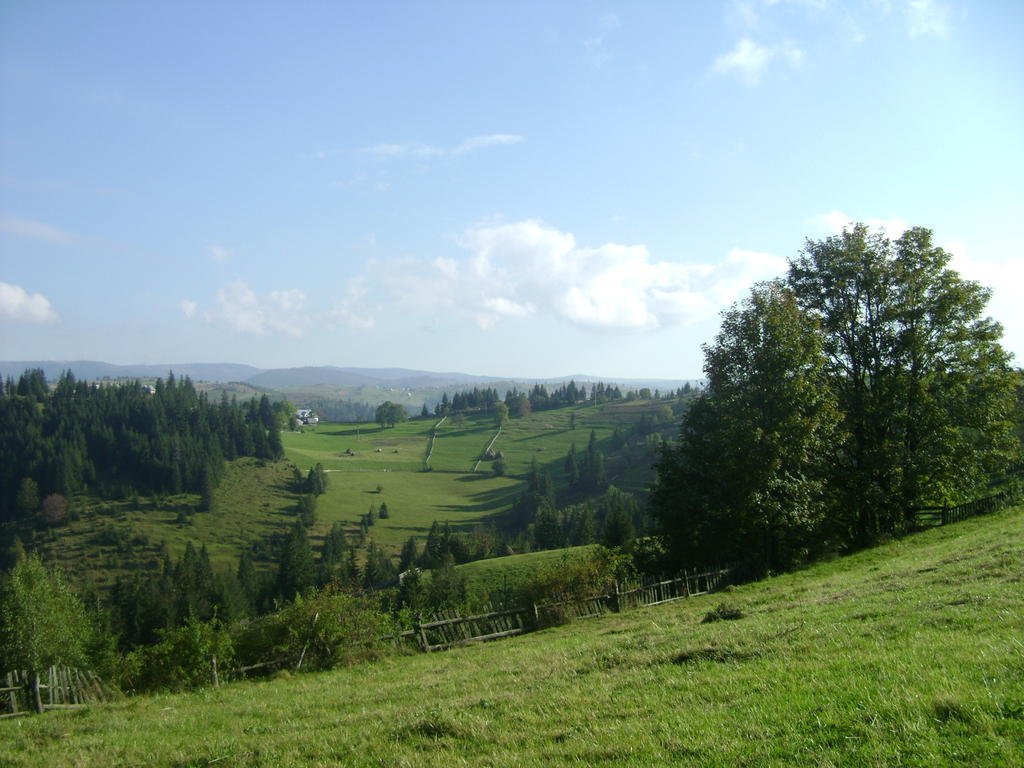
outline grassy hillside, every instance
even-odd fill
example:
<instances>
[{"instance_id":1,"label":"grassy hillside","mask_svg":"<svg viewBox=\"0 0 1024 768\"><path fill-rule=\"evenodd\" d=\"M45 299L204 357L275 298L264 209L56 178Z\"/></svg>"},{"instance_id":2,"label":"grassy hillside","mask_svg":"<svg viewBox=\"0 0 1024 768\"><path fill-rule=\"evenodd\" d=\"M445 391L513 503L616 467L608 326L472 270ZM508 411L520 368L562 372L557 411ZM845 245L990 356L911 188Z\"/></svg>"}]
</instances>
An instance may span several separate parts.
<instances>
[{"instance_id":1,"label":"grassy hillside","mask_svg":"<svg viewBox=\"0 0 1024 768\"><path fill-rule=\"evenodd\" d=\"M439 424L435 419L412 420L387 429L371 424L326 423L282 436L287 457L304 471L319 461L330 473L328 493L318 500L316 534L324 534L336 520L354 530L370 506L386 502L392 518L378 521L370 535L381 546L396 551L409 536L425 536L434 520L448 522L456 529L474 526L509 509L521 492L521 479L534 460L564 485L564 460L573 442L582 455L593 429L600 449L611 455L611 437L616 428L624 429L658 406L648 403L622 403L543 411L509 421L499 434L493 417L481 415L453 416ZM630 491L645 492L653 476L649 456L636 449L639 460L630 468L620 452L608 457L608 480ZM504 477L492 477L491 463L478 461L493 439L493 450L504 452L509 474ZM435 433L428 472L422 471L431 443L431 433Z\"/></svg>"},{"instance_id":2,"label":"grassy hillside","mask_svg":"<svg viewBox=\"0 0 1024 768\"><path fill-rule=\"evenodd\" d=\"M562 549L546 550L474 561L458 565L457 570L465 580L467 595L471 598L476 595L491 595L511 591L523 583L538 570L577 558L593 549L593 545L563 548Z\"/></svg>"},{"instance_id":3,"label":"grassy hillside","mask_svg":"<svg viewBox=\"0 0 1024 768\"><path fill-rule=\"evenodd\" d=\"M318 462L330 471L328 493L318 499L316 523L311 532L315 543L337 521L354 531L370 506L386 502L392 517L377 522L370 532L374 542L395 554L410 536L425 537L433 521L449 522L454 529L468 529L508 510L522 491L522 478L533 461L552 473L559 487L565 484L564 459L572 443L582 455L593 429L600 449L607 454L608 482L638 493L644 493L654 475L640 439L634 439L636 460L630 467L622 452L613 452L610 438L616 428L624 429L658 405L642 402L584 406L539 412L507 423L498 436L493 417L476 415L448 418L437 429L428 473L422 470L437 419L412 420L388 429L365 423L326 423L282 436L288 461L274 463L245 459L229 463L212 513L191 513L200 503L193 494L109 501L86 497L73 500L79 518L59 528L35 534L46 557L70 573L73 580L105 587L127 571L155 569L164 543L176 559L189 541L207 546L215 567L234 570L242 551L258 540L283 531L295 518L296 497L290 488L292 462L304 472ZM490 462L477 462L496 434L492 449L505 453L508 475L494 478Z\"/></svg>"},{"instance_id":4,"label":"grassy hillside","mask_svg":"<svg viewBox=\"0 0 1024 768\"><path fill-rule=\"evenodd\" d=\"M102 501L89 497L79 497L72 501L78 519L62 527L39 533L37 538L46 560L55 564L79 582L91 582L101 587L112 583L120 573L158 568L157 559L165 543L175 559L181 554L190 540L198 545L206 543L214 567L234 570L242 551L256 541L284 530L294 521L296 496L288 488L292 470L287 462L267 462L246 458L227 463L221 485L215 492L214 511L192 513L199 504L199 497L193 494L170 495L121 501Z\"/></svg>"},{"instance_id":5,"label":"grassy hillside","mask_svg":"<svg viewBox=\"0 0 1024 768\"><path fill-rule=\"evenodd\" d=\"M1024 764L1024 518L1021 508L932 531L830 563L719 594L574 624L509 640L434 654L397 657L333 672L254 683L238 683L196 694L147 697L78 712L0 722L0 763L7 765L303 766L314 765L503 766L594 765L1008 766ZM740 620L701 623L702 616L724 599L745 613Z\"/></svg>"}]
</instances>

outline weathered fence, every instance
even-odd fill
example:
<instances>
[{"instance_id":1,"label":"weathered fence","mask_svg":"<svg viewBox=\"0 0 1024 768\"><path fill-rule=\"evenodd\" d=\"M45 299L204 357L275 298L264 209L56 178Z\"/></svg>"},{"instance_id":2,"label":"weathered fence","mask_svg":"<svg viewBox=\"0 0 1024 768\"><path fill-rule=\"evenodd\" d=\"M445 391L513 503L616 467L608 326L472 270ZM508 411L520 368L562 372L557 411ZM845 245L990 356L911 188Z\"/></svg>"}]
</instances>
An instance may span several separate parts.
<instances>
[{"instance_id":1,"label":"weathered fence","mask_svg":"<svg viewBox=\"0 0 1024 768\"><path fill-rule=\"evenodd\" d=\"M34 712L41 713L47 710L81 708L93 703L113 700L117 696L92 672L71 667L53 666L41 673L19 670L5 673L0 680L0 718L16 717Z\"/></svg>"},{"instance_id":2,"label":"weathered fence","mask_svg":"<svg viewBox=\"0 0 1024 768\"><path fill-rule=\"evenodd\" d=\"M657 605L711 592L726 586L730 573L729 568L692 574L686 573L676 578L645 580L624 585L617 582L610 593L554 601L523 607L464 616L451 612L436 614L424 622L424 617L418 617L412 631L402 633L394 639L415 637L421 651L431 652L473 642L494 640L521 634L570 619L584 619L629 609Z\"/></svg>"},{"instance_id":3,"label":"weathered fence","mask_svg":"<svg viewBox=\"0 0 1024 768\"><path fill-rule=\"evenodd\" d=\"M961 521L970 517L994 512L1014 501L1019 495L1015 489L1009 488L987 497L956 505L948 506L920 508L913 510L913 527L919 529L938 526Z\"/></svg>"}]
</instances>

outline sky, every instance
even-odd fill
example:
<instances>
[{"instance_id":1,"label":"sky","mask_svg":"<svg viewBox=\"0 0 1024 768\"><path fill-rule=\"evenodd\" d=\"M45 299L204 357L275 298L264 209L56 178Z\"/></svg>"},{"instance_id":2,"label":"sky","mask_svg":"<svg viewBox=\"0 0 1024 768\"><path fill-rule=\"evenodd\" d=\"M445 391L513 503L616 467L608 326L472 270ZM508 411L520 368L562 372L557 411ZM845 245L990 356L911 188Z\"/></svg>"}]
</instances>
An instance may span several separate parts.
<instances>
[{"instance_id":1,"label":"sky","mask_svg":"<svg viewBox=\"0 0 1024 768\"><path fill-rule=\"evenodd\" d=\"M1024 365L1024 260L1019 233L1024 205L1024 3L947 0L735 0L724 2L139 2L0 1L0 360L100 360L113 363L237 362L268 368L313 365L410 368L526 378L586 374L608 377L687 379L702 376L702 344L713 340L721 313L758 281L782 275L803 246L858 220L896 236L909 225L929 227L963 275L995 289L988 312L1005 326L1004 344Z\"/></svg>"}]
</instances>

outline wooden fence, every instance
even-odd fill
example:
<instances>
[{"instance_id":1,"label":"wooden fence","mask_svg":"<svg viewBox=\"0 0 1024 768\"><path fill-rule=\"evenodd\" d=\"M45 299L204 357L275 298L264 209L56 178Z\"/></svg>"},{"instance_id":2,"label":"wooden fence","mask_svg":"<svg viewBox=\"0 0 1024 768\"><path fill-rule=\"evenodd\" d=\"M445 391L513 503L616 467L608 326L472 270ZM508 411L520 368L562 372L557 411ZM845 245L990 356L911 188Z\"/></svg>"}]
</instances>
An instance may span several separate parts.
<instances>
[{"instance_id":1,"label":"wooden fence","mask_svg":"<svg viewBox=\"0 0 1024 768\"><path fill-rule=\"evenodd\" d=\"M0 680L0 718L6 718L58 709L72 709L81 708L91 704L115 699L116 695L92 672L71 667L54 666L41 673L18 670L6 673Z\"/></svg>"},{"instance_id":2,"label":"wooden fence","mask_svg":"<svg viewBox=\"0 0 1024 768\"><path fill-rule=\"evenodd\" d=\"M729 568L692 574L686 573L673 579L651 579L628 584L616 584L610 593L550 602L506 610L492 611L469 616L461 616L453 612L436 614L423 621L424 617L418 617L413 629L395 636L396 641L406 638L415 638L420 649L425 652L437 651L473 642L500 639L517 635L562 622L567 619L584 619L629 609L657 605L715 591L727 584L730 574Z\"/></svg>"},{"instance_id":3,"label":"wooden fence","mask_svg":"<svg viewBox=\"0 0 1024 768\"><path fill-rule=\"evenodd\" d=\"M994 512L1012 502L1017 498L1018 494L1015 489L1007 489L993 495L957 505L937 507L918 508L913 511L913 525L915 529L920 529L953 523L975 516Z\"/></svg>"}]
</instances>

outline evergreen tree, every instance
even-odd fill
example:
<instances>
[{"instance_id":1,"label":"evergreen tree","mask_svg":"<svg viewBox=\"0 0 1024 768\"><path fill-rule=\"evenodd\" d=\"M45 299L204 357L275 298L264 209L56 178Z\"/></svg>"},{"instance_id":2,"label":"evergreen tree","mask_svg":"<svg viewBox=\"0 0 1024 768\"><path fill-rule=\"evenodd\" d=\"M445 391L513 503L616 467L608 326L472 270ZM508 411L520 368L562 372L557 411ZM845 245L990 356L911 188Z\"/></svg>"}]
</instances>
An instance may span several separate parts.
<instances>
[{"instance_id":1,"label":"evergreen tree","mask_svg":"<svg viewBox=\"0 0 1024 768\"><path fill-rule=\"evenodd\" d=\"M314 562L306 531L301 522L297 521L293 526L285 542L281 555L276 585L278 594L285 599L291 599L315 584L316 574Z\"/></svg>"}]
</instances>

